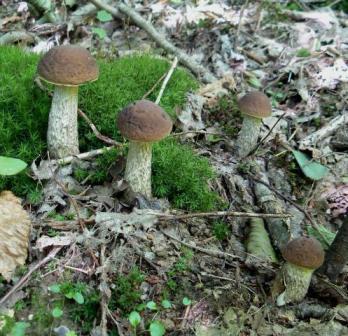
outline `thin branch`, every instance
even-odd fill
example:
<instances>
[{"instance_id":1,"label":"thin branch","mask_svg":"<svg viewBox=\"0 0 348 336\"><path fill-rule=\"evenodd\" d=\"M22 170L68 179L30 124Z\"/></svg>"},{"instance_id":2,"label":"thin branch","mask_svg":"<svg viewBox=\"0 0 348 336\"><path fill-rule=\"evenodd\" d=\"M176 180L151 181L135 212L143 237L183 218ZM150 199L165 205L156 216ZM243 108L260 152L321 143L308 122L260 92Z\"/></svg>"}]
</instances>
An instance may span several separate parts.
<instances>
[{"instance_id":1,"label":"thin branch","mask_svg":"<svg viewBox=\"0 0 348 336\"><path fill-rule=\"evenodd\" d=\"M101 134L96 127L92 122L82 110L78 108L78 113L88 124L97 138L106 143L110 145L117 146L121 146L122 144L106 136Z\"/></svg>"},{"instance_id":2,"label":"thin branch","mask_svg":"<svg viewBox=\"0 0 348 336\"><path fill-rule=\"evenodd\" d=\"M292 215L284 213L277 214L259 213L238 212L230 211L217 211L215 212L209 212L193 213L177 215L169 214L162 214L158 215L159 220L174 220L194 218L205 217L224 217L229 216L233 217L254 218L290 218L293 216Z\"/></svg>"},{"instance_id":3,"label":"thin branch","mask_svg":"<svg viewBox=\"0 0 348 336\"><path fill-rule=\"evenodd\" d=\"M121 2L118 2L115 4L116 8L106 4L99 0L88 0L92 3L97 7L105 10L115 17L118 17L120 12L129 17L135 24L146 32L157 44L168 52L174 54L182 64L188 68L205 82L212 82L216 79L215 76L204 67L196 62L196 61L182 50L176 47L170 42L161 34L157 31L151 23L147 22L144 18L131 8Z\"/></svg>"},{"instance_id":4,"label":"thin branch","mask_svg":"<svg viewBox=\"0 0 348 336\"><path fill-rule=\"evenodd\" d=\"M164 80L159 93L155 102L156 104L160 104L159 103L161 99L165 89L176 67L178 63L178 59L179 58L175 57L170 69L167 74L166 78Z\"/></svg>"},{"instance_id":5,"label":"thin branch","mask_svg":"<svg viewBox=\"0 0 348 336\"><path fill-rule=\"evenodd\" d=\"M238 25L236 35L235 34L234 46L233 46L236 51L237 45L238 47L238 43L239 35L241 30L243 15L244 17L244 12L247 6L248 6L249 0L246 0L243 6L242 7L240 12Z\"/></svg>"},{"instance_id":6,"label":"thin branch","mask_svg":"<svg viewBox=\"0 0 348 336\"><path fill-rule=\"evenodd\" d=\"M99 149L93 150L89 152L81 153L73 156L69 156L64 158L52 160L50 161L52 165L55 164L63 165L66 164L71 163L75 158L82 160L87 159L100 155L104 154L104 153L113 149L117 147L113 146L109 146L111 147L104 147ZM119 146L123 146L122 144Z\"/></svg>"},{"instance_id":7,"label":"thin branch","mask_svg":"<svg viewBox=\"0 0 348 336\"><path fill-rule=\"evenodd\" d=\"M55 257L59 251L64 247L62 246L52 249L51 251L45 258L40 261L35 265L17 282L5 296L1 298L0 302L0 306L5 304L5 303L10 297L12 295L18 290L25 285L33 273L36 271Z\"/></svg>"},{"instance_id":8,"label":"thin branch","mask_svg":"<svg viewBox=\"0 0 348 336\"><path fill-rule=\"evenodd\" d=\"M218 250L214 250L206 249L193 245L186 243L162 230L161 231L162 233L169 238L176 241L185 246L192 249L214 257L223 258L229 258L243 260L241 257L233 254L228 253Z\"/></svg>"}]
</instances>

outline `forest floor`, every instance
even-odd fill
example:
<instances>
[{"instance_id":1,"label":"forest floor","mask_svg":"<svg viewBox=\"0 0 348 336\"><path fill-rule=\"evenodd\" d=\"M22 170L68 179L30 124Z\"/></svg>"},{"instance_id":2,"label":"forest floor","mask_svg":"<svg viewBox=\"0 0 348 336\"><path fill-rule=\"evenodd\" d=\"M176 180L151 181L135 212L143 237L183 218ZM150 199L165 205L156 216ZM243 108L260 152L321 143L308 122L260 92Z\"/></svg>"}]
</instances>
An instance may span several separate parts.
<instances>
[{"instance_id":1,"label":"forest floor","mask_svg":"<svg viewBox=\"0 0 348 336\"><path fill-rule=\"evenodd\" d=\"M348 211L348 6L346 1L180 1L132 1L128 5L155 27L156 31L206 69L198 74L191 68L201 87L188 95L184 106L175 106L176 117L174 132L181 143L189 144L197 154L208 159L216 175L209 182L209 188L217 194L223 205L206 214L191 216L192 212L171 208L165 200L149 201L141 197L130 200L119 199L110 185L89 185L88 176L81 189L93 189L100 197L73 194L59 181L53 190L43 189L39 201L34 206L26 199L23 206L30 214L33 225L28 261L10 281L0 280L0 335L195 335L199 336L240 335L348 335L348 268L344 269L335 283L320 275L314 276L307 297L300 303L277 307L271 295L272 283L280 268L282 241L302 235L315 236L327 250ZM114 15L85 1L69 0L61 1L39 0L25 1L0 0L0 44L13 44L40 54L57 45L72 43L88 48L96 58L114 59L139 52L150 52L167 58L174 64L174 56L119 10ZM252 90L262 91L272 100L272 116L263 120L259 146L247 159L237 161L233 149L243 119L236 105L239 95ZM231 212L291 214L291 218L263 218L277 258L272 262L253 257L250 252L250 219ZM88 164L81 160L67 165L61 176L65 182L72 166ZM48 170L38 164L31 167L37 179ZM59 194L54 205L44 192ZM124 181L116 180L117 190L124 191ZM117 202L119 211L105 211ZM86 208L93 209L93 216L87 216ZM114 1L103 1L115 7Z\"/></svg>"}]
</instances>

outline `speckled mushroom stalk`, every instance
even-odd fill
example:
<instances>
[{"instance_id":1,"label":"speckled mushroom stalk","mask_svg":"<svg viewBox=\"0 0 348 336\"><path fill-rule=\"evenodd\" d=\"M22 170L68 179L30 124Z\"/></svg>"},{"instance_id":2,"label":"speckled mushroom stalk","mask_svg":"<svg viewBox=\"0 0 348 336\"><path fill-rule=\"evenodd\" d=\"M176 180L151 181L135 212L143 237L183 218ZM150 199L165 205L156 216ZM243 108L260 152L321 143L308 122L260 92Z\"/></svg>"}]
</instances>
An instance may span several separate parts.
<instances>
[{"instance_id":1,"label":"speckled mushroom stalk","mask_svg":"<svg viewBox=\"0 0 348 336\"><path fill-rule=\"evenodd\" d=\"M282 306L288 303L302 301L306 295L310 284L313 272L322 265L324 258L324 251L320 243L316 239L312 238L300 237L289 242L285 247L282 252L285 262L275 280L272 290L273 294L276 298L276 302L278 306Z\"/></svg>"},{"instance_id":2,"label":"speckled mushroom stalk","mask_svg":"<svg viewBox=\"0 0 348 336\"><path fill-rule=\"evenodd\" d=\"M237 158L244 158L256 147L259 136L262 119L271 115L271 106L267 96L260 92L255 92L248 93L241 98L238 102L239 108L243 114L243 122L242 127L238 135L235 147Z\"/></svg>"},{"instance_id":3,"label":"speckled mushroom stalk","mask_svg":"<svg viewBox=\"0 0 348 336\"><path fill-rule=\"evenodd\" d=\"M152 102L145 100L140 100L128 106L119 114L117 123L120 131L123 136L130 140L125 172L125 178L134 192L143 194L148 197L152 196L151 187L151 171L152 149L152 143L160 140L167 136L171 132L172 126L172 121L162 108Z\"/></svg>"},{"instance_id":4,"label":"speckled mushroom stalk","mask_svg":"<svg viewBox=\"0 0 348 336\"><path fill-rule=\"evenodd\" d=\"M49 118L47 134L47 139L48 147L51 157L56 158L60 158L79 153L78 130L77 116L78 100L78 86L97 79L99 74L98 67L95 61L86 49L76 46L68 45L54 48L47 52L39 62L37 72L39 77L55 86Z\"/></svg>"}]
</instances>

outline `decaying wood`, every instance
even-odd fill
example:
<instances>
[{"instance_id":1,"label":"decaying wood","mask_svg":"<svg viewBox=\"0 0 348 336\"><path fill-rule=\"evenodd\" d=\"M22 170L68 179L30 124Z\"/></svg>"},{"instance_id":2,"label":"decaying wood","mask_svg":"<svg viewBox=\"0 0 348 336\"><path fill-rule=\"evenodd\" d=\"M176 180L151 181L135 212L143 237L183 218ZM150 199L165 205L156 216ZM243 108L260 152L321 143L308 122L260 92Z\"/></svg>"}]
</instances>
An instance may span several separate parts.
<instances>
[{"instance_id":1,"label":"decaying wood","mask_svg":"<svg viewBox=\"0 0 348 336\"><path fill-rule=\"evenodd\" d=\"M10 280L17 266L24 265L27 257L31 223L27 212L22 208L20 199L14 196L12 192L8 191L4 191L0 193L0 273L6 280Z\"/></svg>"},{"instance_id":2,"label":"decaying wood","mask_svg":"<svg viewBox=\"0 0 348 336\"><path fill-rule=\"evenodd\" d=\"M331 120L328 124L321 128L317 131L310 134L306 137L300 141L299 145L300 149L306 149L316 147L318 147L319 143L331 135L341 127L347 124L348 124L348 115L346 111L344 111L343 114L336 117Z\"/></svg>"},{"instance_id":3,"label":"decaying wood","mask_svg":"<svg viewBox=\"0 0 348 336\"><path fill-rule=\"evenodd\" d=\"M284 213L283 207L280 201L275 197L273 193L266 185L261 183L255 182L254 187L254 192L260 206L265 212L276 213ZM280 249L289 241L290 237L290 227L289 223L286 219L278 218L266 218L267 226L269 232L271 236L273 243L276 247ZM261 170L257 173L260 180L265 182L265 183L269 184L267 175L263 173Z\"/></svg>"},{"instance_id":4,"label":"decaying wood","mask_svg":"<svg viewBox=\"0 0 348 336\"><path fill-rule=\"evenodd\" d=\"M24 31L12 31L0 36L0 45L9 45L19 41L22 41L28 43L33 43L37 40L34 34L29 33Z\"/></svg>"},{"instance_id":5,"label":"decaying wood","mask_svg":"<svg viewBox=\"0 0 348 336\"><path fill-rule=\"evenodd\" d=\"M338 232L334 240L326 254L324 265L321 267L320 272L327 275L331 281L336 281L341 272L348 261L348 218L347 216L344 222Z\"/></svg>"}]
</instances>

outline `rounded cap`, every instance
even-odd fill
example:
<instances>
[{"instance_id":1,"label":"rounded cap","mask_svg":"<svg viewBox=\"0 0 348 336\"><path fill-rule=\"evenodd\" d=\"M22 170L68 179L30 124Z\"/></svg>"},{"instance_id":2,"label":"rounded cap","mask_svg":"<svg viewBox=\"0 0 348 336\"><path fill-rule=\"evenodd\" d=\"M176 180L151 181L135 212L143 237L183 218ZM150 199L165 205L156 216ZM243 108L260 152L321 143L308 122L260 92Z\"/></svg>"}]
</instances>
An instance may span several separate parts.
<instances>
[{"instance_id":1,"label":"rounded cap","mask_svg":"<svg viewBox=\"0 0 348 336\"><path fill-rule=\"evenodd\" d=\"M238 100L238 106L242 113L256 118L262 118L269 117L272 112L272 108L269 100L267 96L261 92L254 91L249 93L248 93Z\"/></svg>"},{"instance_id":2,"label":"rounded cap","mask_svg":"<svg viewBox=\"0 0 348 336\"><path fill-rule=\"evenodd\" d=\"M171 119L165 111L159 105L147 100L140 100L131 104L122 110L118 116L117 125L122 135L126 138L130 140L142 142L149 142L158 141L170 134L173 124Z\"/></svg>"},{"instance_id":3,"label":"rounded cap","mask_svg":"<svg viewBox=\"0 0 348 336\"><path fill-rule=\"evenodd\" d=\"M314 238L299 237L291 241L286 245L282 251L282 255L285 260L289 262L298 266L312 269L316 269L320 267L323 263L325 254L323 249L319 241Z\"/></svg>"},{"instance_id":4,"label":"rounded cap","mask_svg":"<svg viewBox=\"0 0 348 336\"><path fill-rule=\"evenodd\" d=\"M38 65L37 72L40 77L50 83L58 85L73 86L77 86L87 82L93 81L97 79L99 75L99 71L98 66L95 60L87 50L81 47L72 45L65 45L63 46L55 47L51 49L43 56Z\"/></svg>"}]
</instances>

